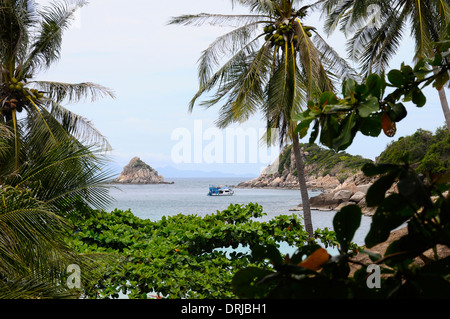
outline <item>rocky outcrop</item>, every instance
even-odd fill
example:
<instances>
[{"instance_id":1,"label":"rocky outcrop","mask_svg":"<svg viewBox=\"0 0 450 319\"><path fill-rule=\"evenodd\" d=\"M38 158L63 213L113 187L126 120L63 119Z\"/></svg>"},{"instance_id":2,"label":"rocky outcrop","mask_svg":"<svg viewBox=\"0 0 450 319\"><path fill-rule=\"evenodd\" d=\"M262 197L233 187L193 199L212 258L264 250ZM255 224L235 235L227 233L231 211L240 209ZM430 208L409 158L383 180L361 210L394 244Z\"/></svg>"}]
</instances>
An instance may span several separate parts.
<instances>
[{"instance_id":1,"label":"rocky outcrop","mask_svg":"<svg viewBox=\"0 0 450 319\"><path fill-rule=\"evenodd\" d=\"M324 190L320 195L310 198L311 209L316 210L328 210L339 211L341 208L350 204L356 204L360 206L364 214L371 215L374 213L374 209L370 207L367 207L365 200L365 196L369 188L375 180L365 176L363 173L358 173L346 179L343 183L332 189ZM301 207L300 203L299 207Z\"/></svg>"},{"instance_id":2,"label":"rocky outcrop","mask_svg":"<svg viewBox=\"0 0 450 319\"><path fill-rule=\"evenodd\" d=\"M119 177L114 180L113 183L128 184L170 184L169 182L165 182L163 176L159 175L157 171L150 166L144 162L138 157L134 157L123 169L123 170Z\"/></svg>"},{"instance_id":3,"label":"rocky outcrop","mask_svg":"<svg viewBox=\"0 0 450 319\"><path fill-rule=\"evenodd\" d=\"M271 188L294 189L298 189L299 187L297 175L293 165L285 165L283 170L278 169L280 164L279 159L277 159L263 170L262 171L259 177L241 183L236 186L238 188ZM314 164L307 164L305 167L306 183L308 188L325 190L326 189L333 189L342 183L339 180L336 176L330 176L329 174L323 175L318 175L315 171L316 168ZM291 163L295 163L295 158L293 152L289 154L290 158L287 162ZM309 155L307 152L305 156Z\"/></svg>"},{"instance_id":4,"label":"rocky outcrop","mask_svg":"<svg viewBox=\"0 0 450 319\"><path fill-rule=\"evenodd\" d=\"M303 151L305 166L306 186L311 190L321 190L322 192L317 196L310 198L311 209L316 210L331 210L336 211L349 204L358 204L366 215L371 215L374 211L365 204L365 196L369 188L374 180L365 176L360 169L348 168L344 159L330 169L330 168L319 170L325 164L315 162L314 159L318 158L322 155L316 150L313 152ZM278 159L273 163L264 169L259 177L238 184L236 188L267 188L298 189L299 187L296 171L291 163L295 163L295 158L293 152L286 152L286 147ZM292 211L302 211L301 204L296 207L291 208ZM340 158L350 158L347 153ZM335 174L325 174L326 171L330 171ZM280 164L280 159L285 162ZM290 158L285 158L287 154Z\"/></svg>"}]
</instances>

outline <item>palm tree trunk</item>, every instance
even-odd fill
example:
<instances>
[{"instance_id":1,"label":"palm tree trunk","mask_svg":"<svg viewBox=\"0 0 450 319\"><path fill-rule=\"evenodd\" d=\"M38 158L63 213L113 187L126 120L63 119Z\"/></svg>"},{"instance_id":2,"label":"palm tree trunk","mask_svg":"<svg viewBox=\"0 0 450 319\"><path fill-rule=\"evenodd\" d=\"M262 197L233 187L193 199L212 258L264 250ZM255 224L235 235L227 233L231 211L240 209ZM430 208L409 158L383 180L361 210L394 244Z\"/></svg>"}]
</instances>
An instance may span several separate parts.
<instances>
[{"instance_id":1,"label":"palm tree trunk","mask_svg":"<svg viewBox=\"0 0 450 319\"><path fill-rule=\"evenodd\" d=\"M444 88L440 88L442 89L438 90L439 94L439 96L445 119L447 127L450 133L450 111Z\"/></svg>"},{"instance_id":2,"label":"palm tree trunk","mask_svg":"<svg viewBox=\"0 0 450 319\"><path fill-rule=\"evenodd\" d=\"M449 131L450 133L450 111L444 87L442 87L442 88L438 90L441 106L443 111L447 128ZM439 72L438 67L434 67L433 69L433 73L436 74ZM434 54L431 56L434 57Z\"/></svg>"},{"instance_id":3,"label":"palm tree trunk","mask_svg":"<svg viewBox=\"0 0 450 319\"><path fill-rule=\"evenodd\" d=\"M300 150L298 135L294 133L293 136L293 146L295 161L296 163L297 175L299 183L302 202L303 215L304 215L305 228L309 235L311 239L314 237L314 230L313 230L311 214L309 197L307 189L305 176L303 159Z\"/></svg>"}]
</instances>

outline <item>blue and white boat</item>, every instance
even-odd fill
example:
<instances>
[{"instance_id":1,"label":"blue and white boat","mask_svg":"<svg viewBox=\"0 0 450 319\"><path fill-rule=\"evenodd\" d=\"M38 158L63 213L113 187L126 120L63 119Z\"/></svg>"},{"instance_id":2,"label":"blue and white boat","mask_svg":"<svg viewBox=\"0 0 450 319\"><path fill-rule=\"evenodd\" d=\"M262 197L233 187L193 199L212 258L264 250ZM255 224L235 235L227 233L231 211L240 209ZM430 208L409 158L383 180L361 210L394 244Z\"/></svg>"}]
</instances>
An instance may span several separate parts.
<instances>
[{"instance_id":1,"label":"blue and white boat","mask_svg":"<svg viewBox=\"0 0 450 319\"><path fill-rule=\"evenodd\" d=\"M209 188L209 193L206 195L211 196L231 196L235 193L234 192L231 187L227 186L210 185Z\"/></svg>"}]
</instances>

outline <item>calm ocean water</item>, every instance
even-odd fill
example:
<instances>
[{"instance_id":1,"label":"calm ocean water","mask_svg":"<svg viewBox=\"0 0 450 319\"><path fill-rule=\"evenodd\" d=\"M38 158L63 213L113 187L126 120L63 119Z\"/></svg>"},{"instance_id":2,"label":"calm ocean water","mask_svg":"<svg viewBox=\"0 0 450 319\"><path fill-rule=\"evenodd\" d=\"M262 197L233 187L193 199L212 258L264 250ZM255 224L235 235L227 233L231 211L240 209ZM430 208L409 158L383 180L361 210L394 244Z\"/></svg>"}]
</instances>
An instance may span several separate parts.
<instances>
[{"instance_id":1,"label":"calm ocean water","mask_svg":"<svg viewBox=\"0 0 450 319\"><path fill-rule=\"evenodd\" d=\"M138 217L143 219L158 220L163 216L169 216L179 214L194 214L201 216L214 213L218 210L225 210L231 203L246 204L251 202L260 204L267 215L261 218L262 221L270 219L277 215L283 215L302 214L302 212L288 210L301 203L300 190L264 189L234 189L236 193L232 196L207 196L209 184L230 185L236 185L249 179L247 178L173 178L174 184L125 185L114 185L110 193L115 199L110 208L129 209ZM335 212L312 211L312 219L314 228L321 229L327 227L331 230L333 229L332 222ZM361 226L355 236L354 241L358 244L364 244L363 240L369 229L371 220L369 217L363 216ZM310 197L315 196L321 193L310 191Z\"/></svg>"}]
</instances>

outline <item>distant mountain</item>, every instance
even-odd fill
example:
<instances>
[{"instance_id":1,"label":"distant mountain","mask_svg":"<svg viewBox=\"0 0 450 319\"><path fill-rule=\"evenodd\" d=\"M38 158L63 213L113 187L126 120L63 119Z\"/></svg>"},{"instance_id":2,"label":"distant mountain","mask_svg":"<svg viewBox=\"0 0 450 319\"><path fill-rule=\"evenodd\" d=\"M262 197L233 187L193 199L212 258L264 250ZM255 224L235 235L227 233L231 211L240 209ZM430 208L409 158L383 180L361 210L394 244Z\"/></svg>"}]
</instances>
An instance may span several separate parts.
<instances>
[{"instance_id":1,"label":"distant mountain","mask_svg":"<svg viewBox=\"0 0 450 319\"><path fill-rule=\"evenodd\" d=\"M249 174L238 174L228 173L217 171L211 171L189 170L183 170L175 168L171 166L167 166L163 167L157 167L158 172L166 178L197 178L220 177L230 177L235 178L244 177L246 178L251 177L255 177L255 175Z\"/></svg>"}]
</instances>

